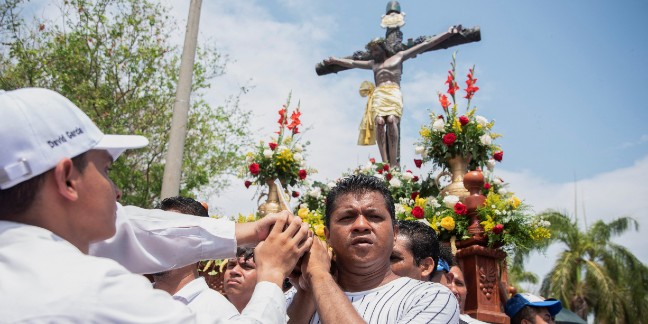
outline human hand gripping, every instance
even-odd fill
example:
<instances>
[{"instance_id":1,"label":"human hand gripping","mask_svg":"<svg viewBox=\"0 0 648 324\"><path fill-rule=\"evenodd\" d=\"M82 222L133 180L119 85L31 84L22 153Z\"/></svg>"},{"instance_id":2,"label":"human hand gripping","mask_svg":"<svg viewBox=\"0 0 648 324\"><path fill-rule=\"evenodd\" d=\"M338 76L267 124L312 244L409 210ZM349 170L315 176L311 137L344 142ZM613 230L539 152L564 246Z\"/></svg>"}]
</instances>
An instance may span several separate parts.
<instances>
[{"instance_id":1,"label":"human hand gripping","mask_svg":"<svg viewBox=\"0 0 648 324\"><path fill-rule=\"evenodd\" d=\"M281 288L283 281L293 269L301 256L310 249L313 242L313 237L312 232L308 229L308 225L302 222L300 218L286 212L279 214L267 236L264 241L260 242L255 249L255 261L257 268L257 277L258 281L267 281L275 283ZM287 217L281 217L283 214L288 214Z\"/></svg>"},{"instance_id":2,"label":"human hand gripping","mask_svg":"<svg viewBox=\"0 0 648 324\"><path fill-rule=\"evenodd\" d=\"M302 277L300 280L300 285L302 288L309 289L312 285L312 280L319 275L330 275L331 271L331 261L332 255L324 241L317 239L315 239L310 249L304 256L302 260L301 267Z\"/></svg>"}]
</instances>

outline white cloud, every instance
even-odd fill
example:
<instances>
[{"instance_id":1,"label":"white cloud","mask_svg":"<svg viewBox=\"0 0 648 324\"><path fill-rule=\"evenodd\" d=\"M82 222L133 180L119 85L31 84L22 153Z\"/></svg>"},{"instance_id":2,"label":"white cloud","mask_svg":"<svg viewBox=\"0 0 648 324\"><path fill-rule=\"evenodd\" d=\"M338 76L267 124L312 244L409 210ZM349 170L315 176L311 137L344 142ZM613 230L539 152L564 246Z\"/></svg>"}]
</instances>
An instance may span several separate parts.
<instances>
[{"instance_id":1,"label":"white cloud","mask_svg":"<svg viewBox=\"0 0 648 324\"><path fill-rule=\"evenodd\" d=\"M638 140L629 142L624 142L626 143L621 144L621 148L624 149L625 149L640 145L644 143L648 142L648 134L642 134Z\"/></svg>"}]
</instances>

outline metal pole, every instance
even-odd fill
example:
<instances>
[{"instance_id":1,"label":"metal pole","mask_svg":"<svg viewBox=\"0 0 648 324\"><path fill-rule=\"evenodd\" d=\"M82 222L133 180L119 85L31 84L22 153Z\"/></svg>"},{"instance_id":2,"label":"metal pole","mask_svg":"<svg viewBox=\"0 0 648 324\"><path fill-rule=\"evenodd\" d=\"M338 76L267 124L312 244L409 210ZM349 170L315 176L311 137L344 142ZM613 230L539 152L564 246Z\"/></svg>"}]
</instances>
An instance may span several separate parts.
<instances>
[{"instance_id":1,"label":"metal pole","mask_svg":"<svg viewBox=\"0 0 648 324\"><path fill-rule=\"evenodd\" d=\"M184 146L186 135L186 127L188 116L189 104L192 82L193 68L195 57L200 16L202 0L191 0L182 56L173 114L169 140L169 144L163 178L161 194L162 199L170 197L179 195Z\"/></svg>"}]
</instances>

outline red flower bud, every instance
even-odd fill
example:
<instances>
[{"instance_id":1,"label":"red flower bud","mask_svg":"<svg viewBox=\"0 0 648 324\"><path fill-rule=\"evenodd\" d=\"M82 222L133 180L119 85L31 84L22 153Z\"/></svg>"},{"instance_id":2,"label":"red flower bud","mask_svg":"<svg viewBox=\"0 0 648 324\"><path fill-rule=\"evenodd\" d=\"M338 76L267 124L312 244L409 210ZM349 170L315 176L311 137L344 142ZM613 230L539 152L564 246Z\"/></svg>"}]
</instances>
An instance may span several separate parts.
<instances>
[{"instance_id":1,"label":"red flower bud","mask_svg":"<svg viewBox=\"0 0 648 324\"><path fill-rule=\"evenodd\" d=\"M499 152L495 152L493 155L494 160L499 161L497 162L501 162L502 161L504 152L502 151L497 151Z\"/></svg>"},{"instance_id":2,"label":"red flower bud","mask_svg":"<svg viewBox=\"0 0 648 324\"><path fill-rule=\"evenodd\" d=\"M252 175L256 175L260 172L260 168L259 164L255 163L253 163L249 165L249 170Z\"/></svg>"},{"instance_id":3,"label":"red flower bud","mask_svg":"<svg viewBox=\"0 0 648 324\"><path fill-rule=\"evenodd\" d=\"M468 124L470 120L469 119L468 117L462 115L462 116L459 117L459 121L462 126L464 126Z\"/></svg>"},{"instance_id":4,"label":"red flower bud","mask_svg":"<svg viewBox=\"0 0 648 324\"><path fill-rule=\"evenodd\" d=\"M457 202L454 207L454 210L456 214L461 215L466 215L467 213L467 207L463 204L461 202Z\"/></svg>"},{"instance_id":5,"label":"red flower bud","mask_svg":"<svg viewBox=\"0 0 648 324\"><path fill-rule=\"evenodd\" d=\"M299 169L298 175L301 180L304 180L307 176L307 171L303 169L301 169L300 171Z\"/></svg>"},{"instance_id":6,"label":"red flower bud","mask_svg":"<svg viewBox=\"0 0 648 324\"><path fill-rule=\"evenodd\" d=\"M383 166L383 170L385 171L389 171L390 167L389 168L389 164L384 164Z\"/></svg>"},{"instance_id":7,"label":"red flower bud","mask_svg":"<svg viewBox=\"0 0 648 324\"><path fill-rule=\"evenodd\" d=\"M418 176L414 176L412 180L413 182L417 182L419 179L419 177Z\"/></svg>"},{"instance_id":8,"label":"red flower bud","mask_svg":"<svg viewBox=\"0 0 648 324\"><path fill-rule=\"evenodd\" d=\"M418 168L421 168L422 162L423 162L422 159L414 159L415 166Z\"/></svg>"},{"instance_id":9,"label":"red flower bud","mask_svg":"<svg viewBox=\"0 0 648 324\"><path fill-rule=\"evenodd\" d=\"M381 168L375 171L378 173L381 174L383 173L383 169Z\"/></svg>"},{"instance_id":10,"label":"red flower bud","mask_svg":"<svg viewBox=\"0 0 648 324\"><path fill-rule=\"evenodd\" d=\"M376 161L375 158L370 158L369 161L373 164L375 164Z\"/></svg>"},{"instance_id":11,"label":"red flower bud","mask_svg":"<svg viewBox=\"0 0 648 324\"><path fill-rule=\"evenodd\" d=\"M300 193L296 191L292 191L292 197L296 198L300 196Z\"/></svg>"},{"instance_id":12,"label":"red flower bud","mask_svg":"<svg viewBox=\"0 0 648 324\"><path fill-rule=\"evenodd\" d=\"M415 191L411 193L411 197L409 197L413 200L414 200L419 196L419 192Z\"/></svg>"},{"instance_id":13,"label":"red flower bud","mask_svg":"<svg viewBox=\"0 0 648 324\"><path fill-rule=\"evenodd\" d=\"M491 186L490 183L486 182L485 184L484 182L484 188L485 190L489 190Z\"/></svg>"},{"instance_id":14,"label":"red flower bud","mask_svg":"<svg viewBox=\"0 0 648 324\"><path fill-rule=\"evenodd\" d=\"M502 224L497 224L492 228L492 232L495 234L501 234L504 230L504 225Z\"/></svg>"},{"instance_id":15,"label":"red flower bud","mask_svg":"<svg viewBox=\"0 0 648 324\"><path fill-rule=\"evenodd\" d=\"M422 219L424 216L424 210L419 206L415 206L412 210L411 212L412 216L418 219Z\"/></svg>"},{"instance_id":16,"label":"red flower bud","mask_svg":"<svg viewBox=\"0 0 648 324\"><path fill-rule=\"evenodd\" d=\"M393 178L392 177L391 173L387 173L385 176L387 181L389 181Z\"/></svg>"},{"instance_id":17,"label":"red flower bud","mask_svg":"<svg viewBox=\"0 0 648 324\"><path fill-rule=\"evenodd\" d=\"M268 144L271 150L275 150L275 148L279 145L276 143L271 142L269 143Z\"/></svg>"},{"instance_id":18,"label":"red flower bud","mask_svg":"<svg viewBox=\"0 0 648 324\"><path fill-rule=\"evenodd\" d=\"M252 182L248 180L247 179L244 183L245 187L248 188L251 186Z\"/></svg>"},{"instance_id":19,"label":"red flower bud","mask_svg":"<svg viewBox=\"0 0 648 324\"><path fill-rule=\"evenodd\" d=\"M456 141L456 135L453 133L448 133L443 136L442 140L445 145L450 146Z\"/></svg>"}]
</instances>

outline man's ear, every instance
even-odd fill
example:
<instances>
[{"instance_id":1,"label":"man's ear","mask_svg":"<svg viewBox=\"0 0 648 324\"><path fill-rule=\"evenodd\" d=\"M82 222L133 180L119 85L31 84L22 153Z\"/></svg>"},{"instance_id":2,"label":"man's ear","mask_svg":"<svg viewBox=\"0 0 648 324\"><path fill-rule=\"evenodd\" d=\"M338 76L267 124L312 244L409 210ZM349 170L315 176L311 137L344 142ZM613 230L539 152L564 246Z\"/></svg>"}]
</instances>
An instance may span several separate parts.
<instances>
[{"instance_id":1,"label":"man's ear","mask_svg":"<svg viewBox=\"0 0 648 324\"><path fill-rule=\"evenodd\" d=\"M394 225L393 230L394 234L394 238L393 243L395 246L399 232L399 230L398 225Z\"/></svg>"},{"instance_id":2,"label":"man's ear","mask_svg":"<svg viewBox=\"0 0 648 324\"><path fill-rule=\"evenodd\" d=\"M78 198L78 173L74 167L72 160L68 158L60 160L57 164L54 169L54 180L58 193L63 197L71 201L76 201Z\"/></svg>"},{"instance_id":3,"label":"man's ear","mask_svg":"<svg viewBox=\"0 0 648 324\"><path fill-rule=\"evenodd\" d=\"M421 273L422 278L428 278L433 271L435 270L436 266L436 265L432 257L426 257L420 261L419 266Z\"/></svg>"},{"instance_id":4,"label":"man's ear","mask_svg":"<svg viewBox=\"0 0 648 324\"><path fill-rule=\"evenodd\" d=\"M327 243L329 240L330 232L328 227L326 226L324 228L324 232Z\"/></svg>"}]
</instances>

